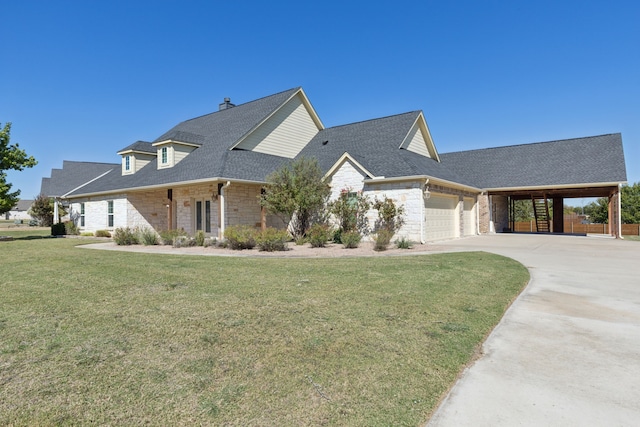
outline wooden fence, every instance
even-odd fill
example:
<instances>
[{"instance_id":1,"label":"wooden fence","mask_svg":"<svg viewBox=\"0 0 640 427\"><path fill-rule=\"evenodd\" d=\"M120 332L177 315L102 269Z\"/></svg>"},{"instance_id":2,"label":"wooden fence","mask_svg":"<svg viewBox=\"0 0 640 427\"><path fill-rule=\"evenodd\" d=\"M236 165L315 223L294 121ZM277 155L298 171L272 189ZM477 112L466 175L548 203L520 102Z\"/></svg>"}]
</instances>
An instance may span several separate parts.
<instances>
[{"instance_id":1,"label":"wooden fence","mask_svg":"<svg viewBox=\"0 0 640 427\"><path fill-rule=\"evenodd\" d=\"M608 224L582 224L565 221L564 226L564 233L591 234L608 234ZM534 220L526 222L516 222L514 232L536 232L536 226ZM622 236L627 235L640 236L640 224L622 224Z\"/></svg>"}]
</instances>

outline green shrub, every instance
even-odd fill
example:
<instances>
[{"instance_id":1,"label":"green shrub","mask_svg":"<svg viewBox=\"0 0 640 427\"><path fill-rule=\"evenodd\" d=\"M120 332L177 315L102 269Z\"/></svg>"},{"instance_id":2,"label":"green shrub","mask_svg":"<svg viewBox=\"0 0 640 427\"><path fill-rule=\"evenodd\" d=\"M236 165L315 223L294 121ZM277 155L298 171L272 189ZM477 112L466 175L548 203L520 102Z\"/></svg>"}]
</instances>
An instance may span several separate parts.
<instances>
[{"instance_id":1,"label":"green shrub","mask_svg":"<svg viewBox=\"0 0 640 427\"><path fill-rule=\"evenodd\" d=\"M343 188L337 199L330 202L327 206L329 211L334 217L337 222L338 228L341 233L352 231L357 231L363 234L369 234L369 222L366 215L372 205L368 197L363 195L362 191L354 191L350 188ZM339 240L336 240L336 236L334 233L334 242L339 243L343 243Z\"/></svg>"},{"instance_id":2,"label":"green shrub","mask_svg":"<svg viewBox=\"0 0 640 427\"><path fill-rule=\"evenodd\" d=\"M256 244L260 251L265 251L269 252L278 251L287 251L287 243L290 239L289 233L285 230L280 230L270 227L257 233L255 237Z\"/></svg>"},{"instance_id":3,"label":"green shrub","mask_svg":"<svg viewBox=\"0 0 640 427\"><path fill-rule=\"evenodd\" d=\"M88 232L88 231L86 232L82 232L81 231L80 236L87 237L93 237L96 235L92 232Z\"/></svg>"},{"instance_id":4,"label":"green shrub","mask_svg":"<svg viewBox=\"0 0 640 427\"><path fill-rule=\"evenodd\" d=\"M306 238L302 236L303 237L299 237L294 240L295 244L295 245L300 246L305 245L303 244L307 243L307 239Z\"/></svg>"},{"instance_id":5,"label":"green shrub","mask_svg":"<svg viewBox=\"0 0 640 427\"><path fill-rule=\"evenodd\" d=\"M137 234L134 230L129 227L119 227L121 228L116 228L114 232L113 237L114 242L118 245L131 245L138 244L138 239Z\"/></svg>"},{"instance_id":6,"label":"green shrub","mask_svg":"<svg viewBox=\"0 0 640 427\"><path fill-rule=\"evenodd\" d=\"M152 228L146 227L138 229L138 241L144 245L158 245L158 235L156 231Z\"/></svg>"},{"instance_id":7,"label":"green shrub","mask_svg":"<svg viewBox=\"0 0 640 427\"><path fill-rule=\"evenodd\" d=\"M111 233L107 230L98 230L95 232L95 236L98 237L105 237L109 238L111 237Z\"/></svg>"},{"instance_id":8,"label":"green shrub","mask_svg":"<svg viewBox=\"0 0 640 427\"><path fill-rule=\"evenodd\" d=\"M224 232L224 237L228 242L230 248L235 250L252 249L256 244L255 237L256 231L252 226L245 225L228 226Z\"/></svg>"},{"instance_id":9,"label":"green shrub","mask_svg":"<svg viewBox=\"0 0 640 427\"><path fill-rule=\"evenodd\" d=\"M405 211L404 206L396 206L394 200L385 196L382 200L375 199L372 207L378 211L378 218L375 225L376 230L385 229L391 232L391 236L401 228L404 223L404 215Z\"/></svg>"},{"instance_id":10,"label":"green shrub","mask_svg":"<svg viewBox=\"0 0 640 427\"><path fill-rule=\"evenodd\" d=\"M395 241L396 247L399 249L411 249L412 245L412 242L404 237L401 237Z\"/></svg>"},{"instance_id":11,"label":"green shrub","mask_svg":"<svg viewBox=\"0 0 640 427\"><path fill-rule=\"evenodd\" d=\"M204 231L200 230L198 230L195 236L195 245L198 246L204 246L204 244L206 236Z\"/></svg>"},{"instance_id":12,"label":"green shrub","mask_svg":"<svg viewBox=\"0 0 640 427\"><path fill-rule=\"evenodd\" d=\"M56 223L58 224L53 224L51 227L51 235L54 236L62 236L66 234L66 228L64 223Z\"/></svg>"},{"instance_id":13,"label":"green shrub","mask_svg":"<svg viewBox=\"0 0 640 427\"><path fill-rule=\"evenodd\" d=\"M161 244L166 245L173 245L175 238L179 236L185 236L186 234L183 229L172 229L170 230L162 230L159 232Z\"/></svg>"},{"instance_id":14,"label":"green shrub","mask_svg":"<svg viewBox=\"0 0 640 427\"><path fill-rule=\"evenodd\" d=\"M79 235L80 233L78 228L74 221L65 221L64 223L66 235Z\"/></svg>"},{"instance_id":15,"label":"green shrub","mask_svg":"<svg viewBox=\"0 0 640 427\"><path fill-rule=\"evenodd\" d=\"M387 250L394 233L387 229L381 229L376 233L374 235L374 251L383 251Z\"/></svg>"},{"instance_id":16,"label":"green shrub","mask_svg":"<svg viewBox=\"0 0 640 427\"><path fill-rule=\"evenodd\" d=\"M327 242L332 239L334 232L332 228L325 224L314 224L308 231L306 236L308 240L312 247L325 247Z\"/></svg>"},{"instance_id":17,"label":"green shrub","mask_svg":"<svg viewBox=\"0 0 640 427\"><path fill-rule=\"evenodd\" d=\"M203 247L208 247L215 246L217 242L217 239L213 237L205 237L204 241L203 242Z\"/></svg>"},{"instance_id":18,"label":"green shrub","mask_svg":"<svg viewBox=\"0 0 640 427\"><path fill-rule=\"evenodd\" d=\"M355 231L350 231L342 233L341 238L341 242L345 248L357 248L362 238L359 232Z\"/></svg>"}]
</instances>

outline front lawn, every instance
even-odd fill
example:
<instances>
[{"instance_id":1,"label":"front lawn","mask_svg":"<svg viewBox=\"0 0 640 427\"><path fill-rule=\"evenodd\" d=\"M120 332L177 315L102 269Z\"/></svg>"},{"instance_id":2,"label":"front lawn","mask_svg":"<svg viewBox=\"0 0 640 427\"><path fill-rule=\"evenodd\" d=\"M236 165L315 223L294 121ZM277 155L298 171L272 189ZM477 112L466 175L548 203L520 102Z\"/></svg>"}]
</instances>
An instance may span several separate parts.
<instances>
[{"instance_id":1,"label":"front lawn","mask_svg":"<svg viewBox=\"0 0 640 427\"><path fill-rule=\"evenodd\" d=\"M626 235L622 237L625 239L623 240L636 241L640 241L640 236L630 235Z\"/></svg>"},{"instance_id":2,"label":"front lawn","mask_svg":"<svg viewBox=\"0 0 640 427\"><path fill-rule=\"evenodd\" d=\"M459 253L421 256L326 259L269 259L157 255L86 250L74 247L87 239L26 239L0 243L2 274L0 278L0 425L196 425L271 426L332 425L349 426L422 425L511 303L530 278L525 268L513 260L485 253Z\"/></svg>"}]
</instances>

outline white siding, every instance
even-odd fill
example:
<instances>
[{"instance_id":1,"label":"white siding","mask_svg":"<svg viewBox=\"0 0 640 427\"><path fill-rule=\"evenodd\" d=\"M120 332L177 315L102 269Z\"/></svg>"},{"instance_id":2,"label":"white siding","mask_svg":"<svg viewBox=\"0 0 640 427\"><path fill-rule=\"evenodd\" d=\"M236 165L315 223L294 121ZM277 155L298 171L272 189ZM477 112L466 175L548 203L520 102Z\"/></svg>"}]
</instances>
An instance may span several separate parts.
<instances>
[{"instance_id":1,"label":"white siding","mask_svg":"<svg viewBox=\"0 0 640 427\"><path fill-rule=\"evenodd\" d=\"M425 140L417 122L411 130L408 135L402 147L413 152L430 158L431 156L428 150Z\"/></svg>"},{"instance_id":2,"label":"white siding","mask_svg":"<svg viewBox=\"0 0 640 427\"><path fill-rule=\"evenodd\" d=\"M474 199L464 197L464 220L463 227L465 236L474 235L476 234L476 208Z\"/></svg>"},{"instance_id":3,"label":"white siding","mask_svg":"<svg viewBox=\"0 0 640 427\"><path fill-rule=\"evenodd\" d=\"M430 198L425 201L425 230L426 240L430 241L444 239L458 238L459 226L458 196L451 196L439 195L431 193Z\"/></svg>"},{"instance_id":4,"label":"white siding","mask_svg":"<svg viewBox=\"0 0 640 427\"><path fill-rule=\"evenodd\" d=\"M98 230L115 230L115 228L127 226L127 200L120 195L111 198L100 200L84 200L85 206L85 226L80 228L81 231L94 232ZM81 200L71 203L70 215L79 225L80 206ZM112 227L108 227L108 201L113 201L113 209L114 223Z\"/></svg>"},{"instance_id":5,"label":"white siding","mask_svg":"<svg viewBox=\"0 0 640 427\"><path fill-rule=\"evenodd\" d=\"M133 156L134 158L134 171L137 172L149 163L155 158L155 156L151 154L147 154L137 153Z\"/></svg>"},{"instance_id":6,"label":"white siding","mask_svg":"<svg viewBox=\"0 0 640 427\"><path fill-rule=\"evenodd\" d=\"M182 160L190 153L195 149L195 147L176 144L172 145L174 153L173 154L173 164L174 166Z\"/></svg>"},{"instance_id":7,"label":"white siding","mask_svg":"<svg viewBox=\"0 0 640 427\"><path fill-rule=\"evenodd\" d=\"M294 158L318 132L318 128L304 105L300 96L295 96L271 117L234 148L247 150L289 158Z\"/></svg>"}]
</instances>

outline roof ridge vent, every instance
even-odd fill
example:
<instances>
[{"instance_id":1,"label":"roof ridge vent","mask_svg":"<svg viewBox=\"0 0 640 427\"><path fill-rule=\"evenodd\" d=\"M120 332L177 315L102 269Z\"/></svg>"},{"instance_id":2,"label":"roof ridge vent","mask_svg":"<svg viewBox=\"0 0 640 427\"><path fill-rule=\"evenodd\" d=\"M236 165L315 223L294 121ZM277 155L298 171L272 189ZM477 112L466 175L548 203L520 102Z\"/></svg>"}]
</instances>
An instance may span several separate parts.
<instances>
[{"instance_id":1,"label":"roof ridge vent","mask_svg":"<svg viewBox=\"0 0 640 427\"><path fill-rule=\"evenodd\" d=\"M225 97L223 103L219 104L219 111L225 110L236 106L235 105L230 102L230 98L226 97Z\"/></svg>"}]
</instances>

